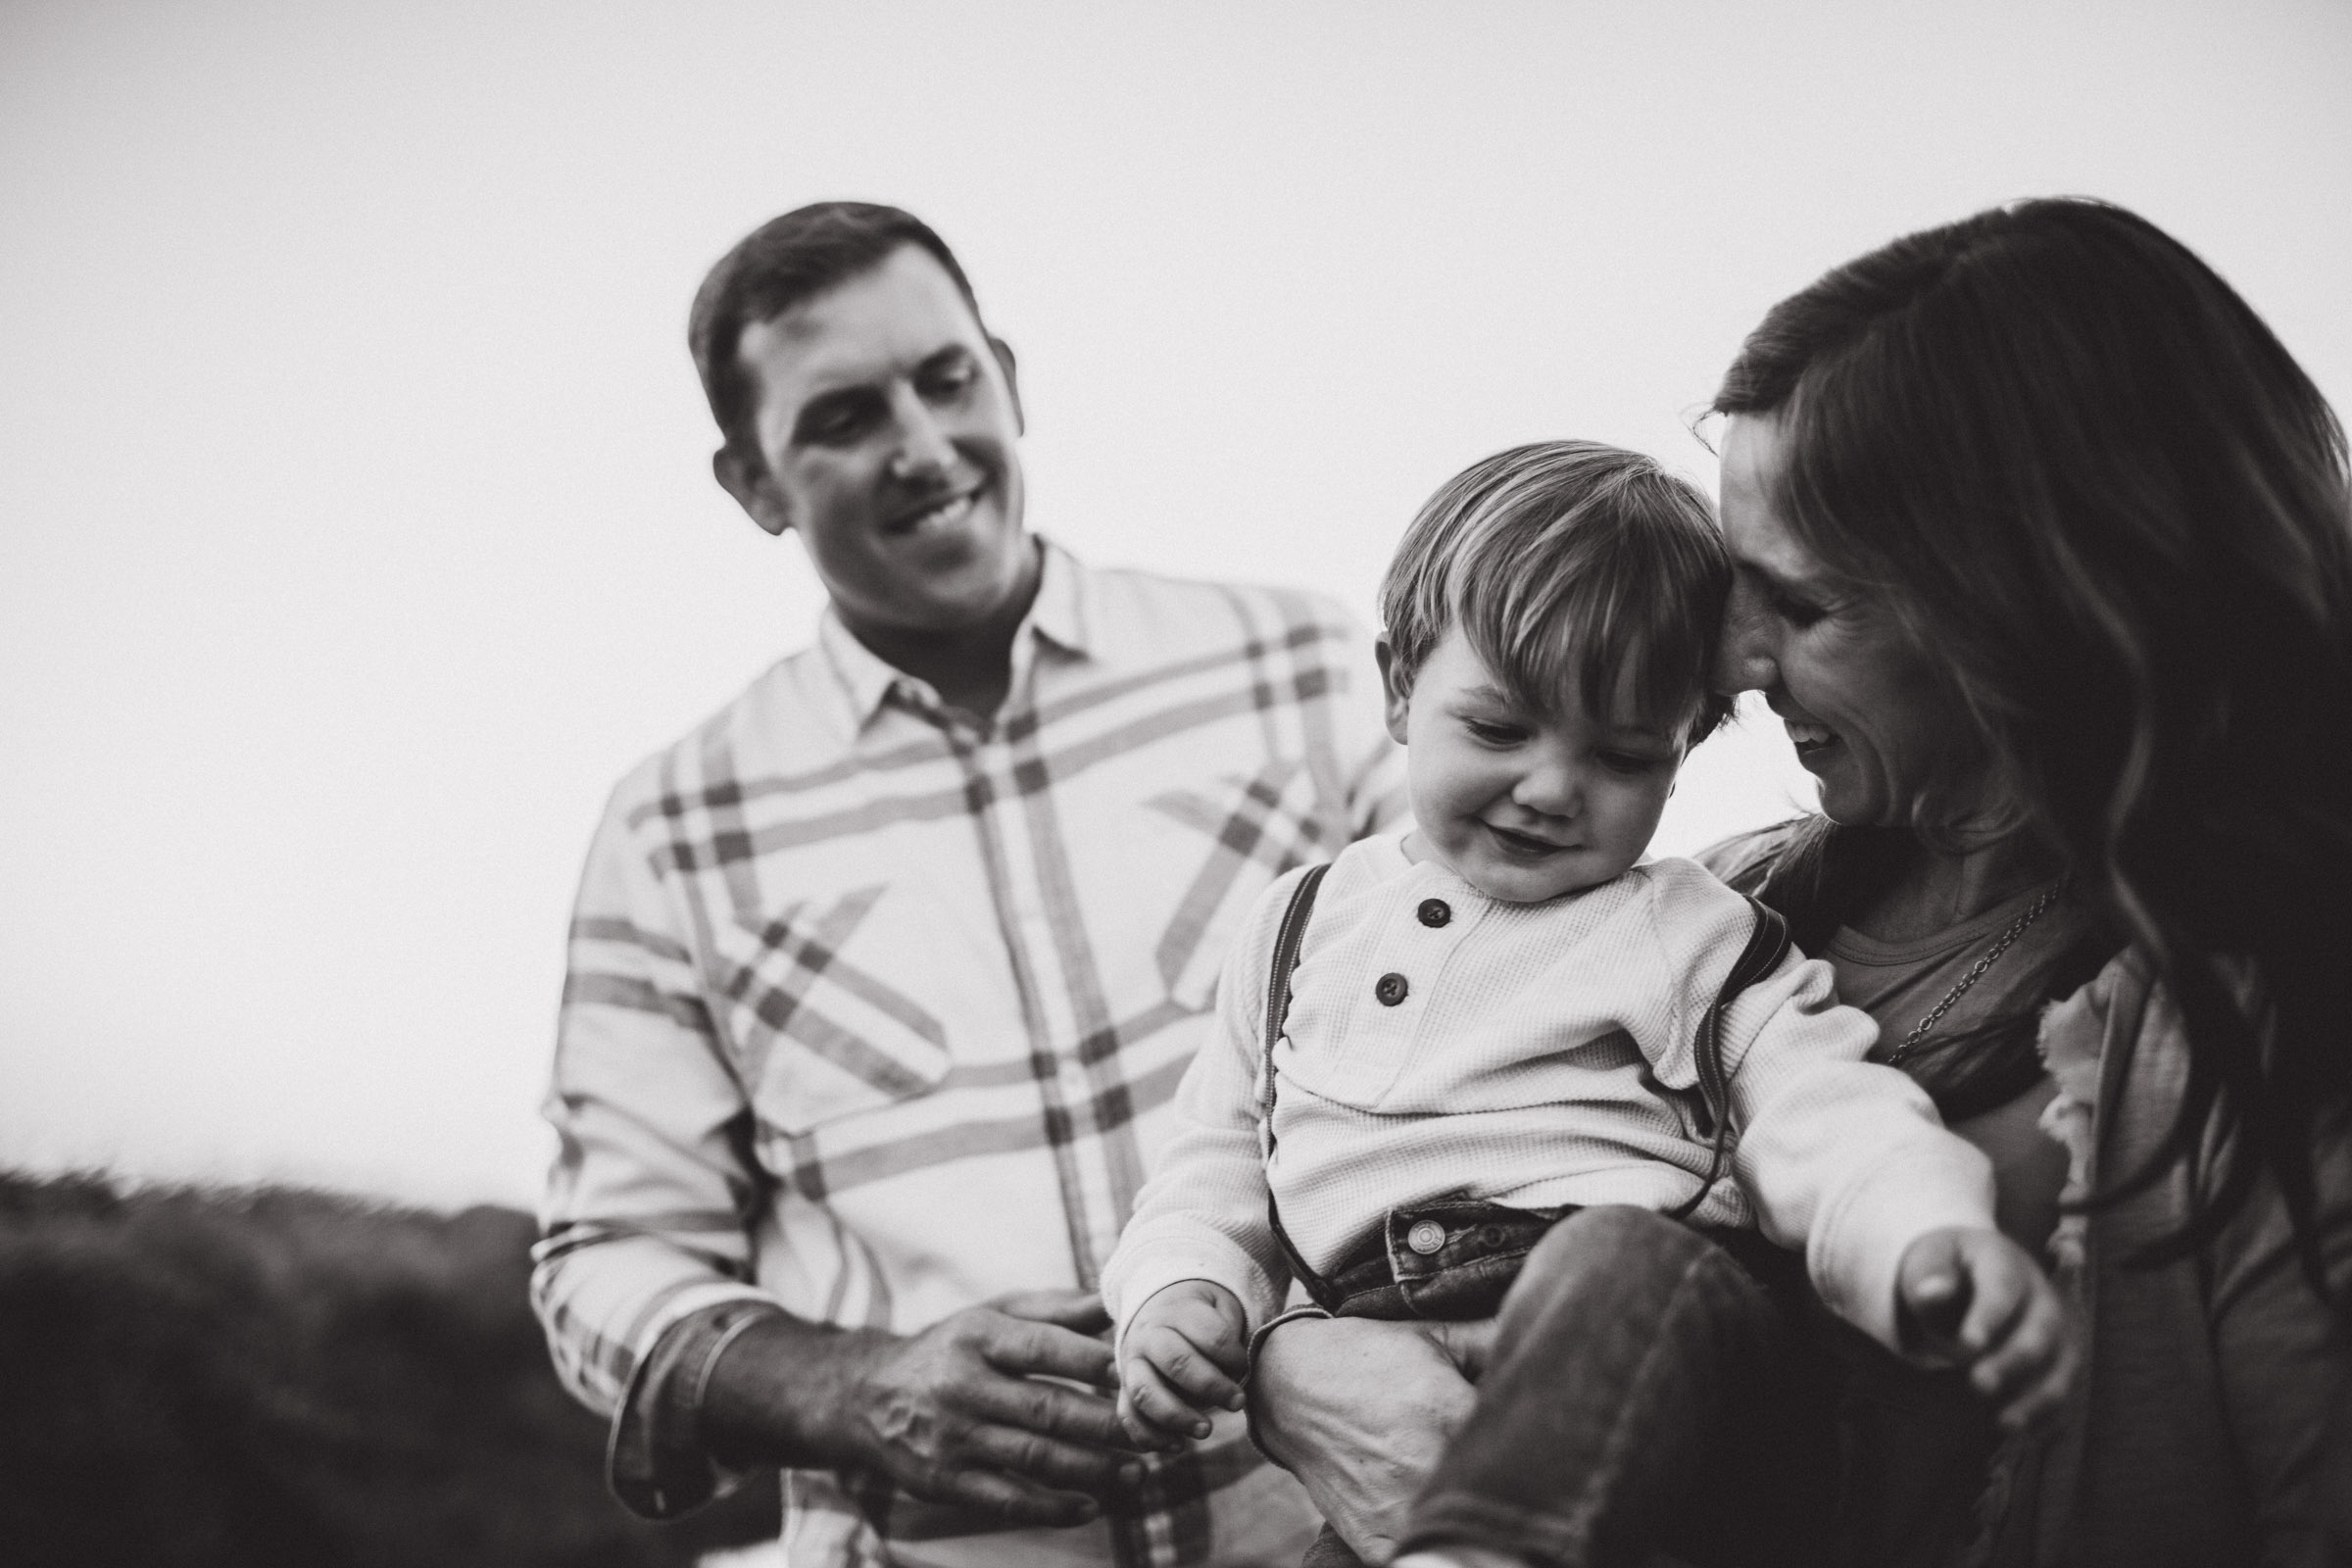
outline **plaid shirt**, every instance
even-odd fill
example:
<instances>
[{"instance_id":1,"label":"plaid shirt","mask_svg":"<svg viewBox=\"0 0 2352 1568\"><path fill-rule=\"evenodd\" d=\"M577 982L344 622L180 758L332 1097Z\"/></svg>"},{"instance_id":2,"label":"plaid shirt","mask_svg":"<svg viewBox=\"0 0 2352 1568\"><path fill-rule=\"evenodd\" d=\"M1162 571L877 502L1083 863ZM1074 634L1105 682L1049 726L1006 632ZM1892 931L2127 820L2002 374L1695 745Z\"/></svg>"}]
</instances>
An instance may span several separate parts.
<instances>
[{"instance_id":1,"label":"plaid shirt","mask_svg":"<svg viewBox=\"0 0 2352 1568\"><path fill-rule=\"evenodd\" d=\"M1013 647L1010 692L995 720L979 724L868 652L828 612L815 646L784 661L700 730L635 769L612 797L579 891L548 1114L560 1137L532 1293L561 1373L577 1396L613 1418L612 1484L632 1507L660 1516L695 1506L720 1479L691 1439L700 1383L731 1333L777 1305L808 1321L908 1333L1008 1291L1096 1285L1170 1123L1175 1085L1211 1029L1210 997L1230 937L1271 880L1402 815L1401 756L1381 731L1369 648L1334 606L1303 594L1090 570L1047 544L1040 590ZM786 1542L795 1566L889 1561L1180 1563L1295 1557L1312 1517L1290 1480L1256 1459L1235 1419L1193 1452L1152 1463L1141 1509L1067 1532L1010 1531L833 1472L786 1472Z\"/></svg>"}]
</instances>

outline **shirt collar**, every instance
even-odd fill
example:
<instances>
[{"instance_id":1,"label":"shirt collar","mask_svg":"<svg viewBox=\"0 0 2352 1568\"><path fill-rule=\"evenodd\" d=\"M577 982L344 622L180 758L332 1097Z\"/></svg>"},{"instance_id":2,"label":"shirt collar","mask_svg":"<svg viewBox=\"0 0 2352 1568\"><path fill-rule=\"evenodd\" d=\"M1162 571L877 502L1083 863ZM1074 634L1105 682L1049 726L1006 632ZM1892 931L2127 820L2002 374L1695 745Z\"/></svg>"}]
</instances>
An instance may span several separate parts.
<instances>
[{"instance_id":1,"label":"shirt collar","mask_svg":"<svg viewBox=\"0 0 2352 1568\"><path fill-rule=\"evenodd\" d=\"M1026 646L1034 637L1064 654L1081 658L1089 656L1096 591L1093 575L1077 559L1049 539L1037 535L1041 559L1039 589L1015 635L1012 658L1016 691L1031 661ZM860 643L829 602L819 621L817 641L845 704L852 733L861 730L900 681L911 679Z\"/></svg>"}]
</instances>

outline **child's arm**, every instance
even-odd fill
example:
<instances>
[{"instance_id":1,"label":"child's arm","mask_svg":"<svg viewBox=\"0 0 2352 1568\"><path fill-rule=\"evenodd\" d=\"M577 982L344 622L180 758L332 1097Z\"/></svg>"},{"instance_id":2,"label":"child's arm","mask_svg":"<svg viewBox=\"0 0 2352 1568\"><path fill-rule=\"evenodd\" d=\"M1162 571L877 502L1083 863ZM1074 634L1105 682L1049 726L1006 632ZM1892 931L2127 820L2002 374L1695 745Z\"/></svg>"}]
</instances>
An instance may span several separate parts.
<instances>
[{"instance_id":1,"label":"child's arm","mask_svg":"<svg viewBox=\"0 0 2352 1568\"><path fill-rule=\"evenodd\" d=\"M1270 1230L1259 1128L1260 1035L1273 938L1297 877L1278 878L1255 906L1220 975L1213 1031L1190 1064L1175 1094L1173 1134L1154 1166L1102 1279L1102 1293L1115 1324L1122 1353L1138 1311L1180 1281L1218 1286L1240 1306L1244 1330L1279 1310L1290 1277Z\"/></svg>"},{"instance_id":2,"label":"child's arm","mask_svg":"<svg viewBox=\"0 0 2352 1568\"><path fill-rule=\"evenodd\" d=\"M1737 997L1725 1014L1722 1042L1736 1137L1733 1172L1755 1208L1759 1226L1776 1244L1803 1250L1814 1284L1829 1306L1889 1348L1901 1349L1896 1289L1899 1261L1911 1243L1935 1230L1993 1228L1993 1183L1984 1154L1944 1129L1931 1100L1905 1073L1862 1059L1879 1034L1869 1015L1835 1002L1829 964L1791 953L1778 970Z\"/></svg>"},{"instance_id":3,"label":"child's arm","mask_svg":"<svg viewBox=\"0 0 2352 1568\"><path fill-rule=\"evenodd\" d=\"M1240 1381L1247 1371L1249 1320L1242 1302L1227 1289L1206 1280L1185 1280L1156 1290L1130 1317L1118 1344L1119 1416L1135 1438L1166 1445L1183 1437L1203 1438L1210 1433L1207 1409L1239 1410L1245 1400Z\"/></svg>"},{"instance_id":4,"label":"child's arm","mask_svg":"<svg viewBox=\"0 0 2352 1568\"><path fill-rule=\"evenodd\" d=\"M2034 1421L2055 1404L2073 1376L2076 1348L2055 1290L2028 1253L1994 1226L1991 1167L1983 1152L1945 1129L1926 1094L1905 1073L1861 1059L1878 1033L1868 1015L1834 1002L1829 966L1791 954L1779 971L1738 999L1726 1017L1725 1042L1735 1121L1740 1132L1735 1168L1767 1235L1784 1246L1803 1247L1815 1284L1827 1304L1891 1348L1969 1365L1972 1382L2014 1426Z\"/></svg>"}]
</instances>

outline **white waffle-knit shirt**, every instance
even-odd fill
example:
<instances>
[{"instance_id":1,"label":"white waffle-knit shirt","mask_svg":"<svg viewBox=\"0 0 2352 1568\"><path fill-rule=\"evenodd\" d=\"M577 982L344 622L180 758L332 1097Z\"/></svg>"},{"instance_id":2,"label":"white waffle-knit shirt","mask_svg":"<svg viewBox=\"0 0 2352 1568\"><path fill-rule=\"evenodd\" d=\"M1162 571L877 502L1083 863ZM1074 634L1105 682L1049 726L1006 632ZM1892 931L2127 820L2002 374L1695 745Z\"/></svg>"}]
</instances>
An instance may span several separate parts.
<instances>
[{"instance_id":1,"label":"white waffle-knit shirt","mask_svg":"<svg viewBox=\"0 0 2352 1568\"><path fill-rule=\"evenodd\" d=\"M1167 1284L1204 1278L1235 1293L1255 1327L1279 1309L1291 1282L1266 1215L1269 1185L1295 1247L1319 1273L1339 1264L1397 1208L1457 1197L1527 1208L1624 1202L1664 1211L1691 1199L1708 1169L1712 1139L1699 1131L1695 1036L1753 928L1748 903L1689 859L1648 860L1607 884L1534 905L1494 901L1436 861L1412 862L1394 834L1343 850L1323 883L1303 941L1283 1039L1276 1044L1275 1154L1264 1159L1260 1113L1268 968L1281 917L1301 871L1284 876L1261 895L1222 971L1216 1031L1177 1089L1178 1126L1102 1277L1103 1295L1122 1331L1138 1305ZM1690 1216L1693 1225L1757 1226L1775 1243L1804 1251L1816 1289L1840 1315L1892 1346L1896 1265L1911 1242L1939 1226L1993 1226L1993 1187L1987 1158L1942 1127L1929 1098L1902 1072L1862 1060L1878 1032L1868 1014L1835 1003L1830 966L1792 951L1774 973L1742 992L1727 1010L1721 1037L1737 1140L1731 1167Z\"/></svg>"}]
</instances>

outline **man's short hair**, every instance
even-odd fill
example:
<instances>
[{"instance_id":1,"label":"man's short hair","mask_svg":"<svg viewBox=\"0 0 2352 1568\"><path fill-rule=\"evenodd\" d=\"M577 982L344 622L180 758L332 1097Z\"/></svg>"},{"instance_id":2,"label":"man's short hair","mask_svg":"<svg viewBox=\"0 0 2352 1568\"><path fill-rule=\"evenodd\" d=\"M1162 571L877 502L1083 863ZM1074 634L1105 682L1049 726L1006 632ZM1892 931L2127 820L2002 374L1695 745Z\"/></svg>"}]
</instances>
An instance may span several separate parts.
<instances>
[{"instance_id":1,"label":"man's short hair","mask_svg":"<svg viewBox=\"0 0 2352 1568\"><path fill-rule=\"evenodd\" d=\"M1722 724L1732 701L1710 690L1711 667L1731 580L1731 564L1705 495L1647 457L1594 442L1557 441L1516 447L1482 460L1439 489L1408 527L1384 580L1380 602L1385 634L1401 690L1455 625L1514 702L1538 713L1557 714L1571 689L1595 720L1684 726L1679 737L1693 745Z\"/></svg>"},{"instance_id":2,"label":"man's short hair","mask_svg":"<svg viewBox=\"0 0 2352 1568\"><path fill-rule=\"evenodd\" d=\"M750 455L758 452L752 422L758 391L737 353L742 331L880 265L903 246L915 245L938 261L979 318L974 291L949 247L931 227L903 210L880 204L837 201L807 205L767 221L737 244L710 271L694 299L688 325L689 347L711 411L727 444Z\"/></svg>"}]
</instances>

